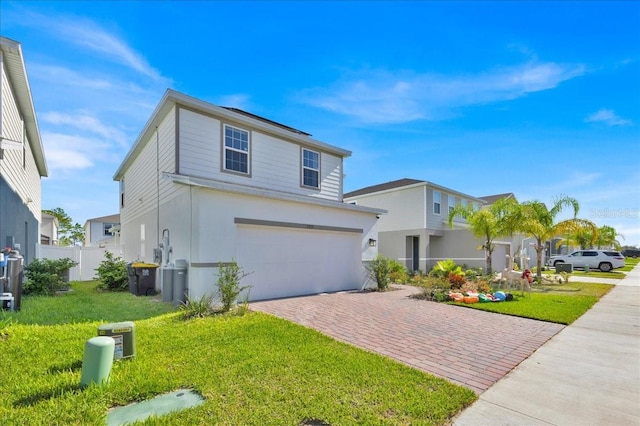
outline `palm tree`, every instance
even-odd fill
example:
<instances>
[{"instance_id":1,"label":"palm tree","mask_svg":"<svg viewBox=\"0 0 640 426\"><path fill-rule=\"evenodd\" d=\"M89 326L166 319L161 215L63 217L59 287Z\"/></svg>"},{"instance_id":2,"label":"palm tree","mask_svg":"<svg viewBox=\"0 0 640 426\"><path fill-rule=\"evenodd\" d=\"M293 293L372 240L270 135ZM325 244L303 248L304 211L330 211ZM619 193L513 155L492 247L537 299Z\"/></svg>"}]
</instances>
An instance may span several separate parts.
<instances>
[{"instance_id":1,"label":"palm tree","mask_svg":"<svg viewBox=\"0 0 640 426\"><path fill-rule=\"evenodd\" d=\"M582 250L588 249L593 247L596 242L598 238L598 231L595 235L591 226L578 226L572 234L567 236L563 239L559 240L556 244L558 248L565 244L568 248L571 246L578 246Z\"/></svg>"},{"instance_id":2,"label":"palm tree","mask_svg":"<svg viewBox=\"0 0 640 426\"><path fill-rule=\"evenodd\" d=\"M606 225L602 225L598 230L598 236L595 242L598 249L607 246L612 246L617 249L620 249L621 245L619 241L615 237L620 237L624 240L624 236L616 231L613 227Z\"/></svg>"},{"instance_id":3,"label":"palm tree","mask_svg":"<svg viewBox=\"0 0 640 426\"><path fill-rule=\"evenodd\" d=\"M535 200L522 203L518 212L518 230L523 232L536 239L536 243L535 247L537 258L537 266L536 277L541 281L542 263L542 253L544 249L544 243L549 240L560 235L574 235L587 229L591 230L592 235L597 235L598 230L596 225L591 221L584 219L580 219L576 217L579 211L579 204L577 200L571 197L564 196L555 199L553 205L550 209L542 202ZM573 209L573 218L561 221L556 223L556 218L565 206Z\"/></svg>"},{"instance_id":4,"label":"palm tree","mask_svg":"<svg viewBox=\"0 0 640 426\"><path fill-rule=\"evenodd\" d=\"M466 220L474 237L483 239L483 245L479 248L485 250L486 260L486 270L488 274L492 274L492 255L495 248L493 242L495 238L512 234L516 228L516 217L514 214L518 209L518 202L512 198L501 198L487 208L476 210L469 206L458 205L450 210L448 218L449 226L454 227L453 219L457 216L459 216Z\"/></svg>"}]
</instances>

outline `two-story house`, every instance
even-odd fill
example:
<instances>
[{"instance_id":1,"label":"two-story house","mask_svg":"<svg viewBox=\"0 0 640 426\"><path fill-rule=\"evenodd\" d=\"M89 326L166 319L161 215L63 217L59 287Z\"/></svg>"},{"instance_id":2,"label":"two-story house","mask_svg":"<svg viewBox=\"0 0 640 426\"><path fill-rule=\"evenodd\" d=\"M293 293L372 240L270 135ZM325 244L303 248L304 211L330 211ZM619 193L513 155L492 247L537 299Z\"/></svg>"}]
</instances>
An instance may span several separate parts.
<instances>
[{"instance_id":1,"label":"two-story house","mask_svg":"<svg viewBox=\"0 0 640 426\"><path fill-rule=\"evenodd\" d=\"M46 177L48 172L24 60L20 43L0 36L0 227L0 247L12 247L19 245L26 264L36 257L36 247L40 240L41 204L41 178Z\"/></svg>"},{"instance_id":2,"label":"two-story house","mask_svg":"<svg viewBox=\"0 0 640 426\"><path fill-rule=\"evenodd\" d=\"M464 220L460 217L454 218L454 227L450 226L448 222L449 211L456 205L468 205L478 209L493 201L492 197L486 200L426 181L407 178L371 186L344 194L344 201L359 205L385 209L389 212L380 218L378 230L379 234L379 254L399 260L404 263L408 270L428 272L438 260L453 259L456 263L470 267L485 267L485 254L477 249L483 242L473 236ZM512 250L512 237L498 238L495 242L497 247L492 256L494 270L502 270L507 263L506 255Z\"/></svg>"},{"instance_id":3,"label":"two-story house","mask_svg":"<svg viewBox=\"0 0 640 426\"><path fill-rule=\"evenodd\" d=\"M251 285L250 299L255 300L361 288L366 280L362 262L377 255L377 222L383 210L343 203L343 161L351 152L315 139L306 133L237 109L217 106L168 89L114 176L120 185L121 247L126 261L160 261L153 251L163 242L162 264L184 258L188 264L188 286L190 298L214 293L219 264L236 261L249 275L245 282Z\"/></svg>"},{"instance_id":4,"label":"two-story house","mask_svg":"<svg viewBox=\"0 0 640 426\"><path fill-rule=\"evenodd\" d=\"M85 237L83 245L87 247L98 247L117 246L119 242L118 234L119 236L120 215L118 214L111 215L88 219L84 225L84 237Z\"/></svg>"}]
</instances>

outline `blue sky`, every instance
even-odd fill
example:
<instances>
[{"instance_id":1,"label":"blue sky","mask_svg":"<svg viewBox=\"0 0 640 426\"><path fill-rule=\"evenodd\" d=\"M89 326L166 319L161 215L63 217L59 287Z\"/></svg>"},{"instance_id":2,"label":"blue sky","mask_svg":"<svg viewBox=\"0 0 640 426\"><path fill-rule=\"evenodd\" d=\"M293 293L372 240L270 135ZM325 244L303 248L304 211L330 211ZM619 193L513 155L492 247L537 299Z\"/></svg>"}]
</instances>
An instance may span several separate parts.
<instances>
[{"instance_id":1,"label":"blue sky","mask_svg":"<svg viewBox=\"0 0 640 426\"><path fill-rule=\"evenodd\" d=\"M118 212L118 186L111 178L167 87L222 106L234 106L313 134L313 138L351 150L354 155L345 161L345 192L405 177L430 181L474 196L513 192L521 202L535 199L547 202L560 195L572 196L581 203L580 217L615 227L624 237L622 244L640 245L640 3L636 2L195 2L19 2L4 0L0 3L0 34L21 42L50 174L43 181L43 208L61 207L77 222Z\"/></svg>"}]
</instances>

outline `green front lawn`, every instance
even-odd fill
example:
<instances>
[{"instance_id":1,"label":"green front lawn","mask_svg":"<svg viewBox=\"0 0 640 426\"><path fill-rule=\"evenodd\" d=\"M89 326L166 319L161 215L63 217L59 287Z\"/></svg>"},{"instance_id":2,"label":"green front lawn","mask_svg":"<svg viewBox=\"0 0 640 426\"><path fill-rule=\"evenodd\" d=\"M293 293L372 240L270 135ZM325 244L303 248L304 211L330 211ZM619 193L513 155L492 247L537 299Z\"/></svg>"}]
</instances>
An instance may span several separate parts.
<instances>
[{"instance_id":1,"label":"green front lawn","mask_svg":"<svg viewBox=\"0 0 640 426\"><path fill-rule=\"evenodd\" d=\"M146 422L152 424L297 425L314 419L337 425L362 424L406 424L447 425L453 416L477 398L472 391L382 357L336 341L317 332L262 313L250 313L244 316L220 316L184 321L169 307L152 298L136 297L126 293L111 294L95 293L94 285L74 283L74 293L53 298L23 298L22 311L11 315L18 323L5 328L9 338L0 339L0 360L2 364L0 384L0 416L3 425L78 424L103 425L110 407L124 405L180 388L193 388L207 399L204 405ZM114 363L109 384L78 389L85 341L96 335L98 326L107 322L116 322L135 319L136 357Z\"/></svg>"},{"instance_id":2,"label":"green front lawn","mask_svg":"<svg viewBox=\"0 0 640 426\"><path fill-rule=\"evenodd\" d=\"M511 290L515 300L508 302L500 302L467 304L450 302L450 303L476 309L563 324L570 324L592 307L600 298L612 289L613 285L573 282L560 285L540 285L534 284L530 296L525 290L524 297L519 290Z\"/></svg>"},{"instance_id":3,"label":"green front lawn","mask_svg":"<svg viewBox=\"0 0 640 426\"><path fill-rule=\"evenodd\" d=\"M639 262L640 264L640 258L632 258L629 257L625 258L625 266L619 270L627 272L631 271L635 266L637 266Z\"/></svg>"}]
</instances>

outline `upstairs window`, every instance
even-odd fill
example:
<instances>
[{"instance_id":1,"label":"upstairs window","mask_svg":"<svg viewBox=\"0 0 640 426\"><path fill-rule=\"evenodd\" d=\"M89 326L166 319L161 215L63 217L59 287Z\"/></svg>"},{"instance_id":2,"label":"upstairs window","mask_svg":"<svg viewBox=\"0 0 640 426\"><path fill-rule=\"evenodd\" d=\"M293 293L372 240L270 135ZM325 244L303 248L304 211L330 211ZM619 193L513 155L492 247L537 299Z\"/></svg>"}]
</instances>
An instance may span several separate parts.
<instances>
[{"instance_id":1,"label":"upstairs window","mask_svg":"<svg viewBox=\"0 0 640 426\"><path fill-rule=\"evenodd\" d=\"M438 191L433 191L433 213L437 215L440 215L441 211L441 193Z\"/></svg>"},{"instance_id":2,"label":"upstairs window","mask_svg":"<svg viewBox=\"0 0 640 426\"><path fill-rule=\"evenodd\" d=\"M118 225L115 223L103 223L103 236L111 236L115 235L111 232L111 228Z\"/></svg>"},{"instance_id":3,"label":"upstairs window","mask_svg":"<svg viewBox=\"0 0 640 426\"><path fill-rule=\"evenodd\" d=\"M224 125L224 170L245 174L249 174L249 149L250 147L249 132L244 130L227 125Z\"/></svg>"},{"instance_id":4,"label":"upstairs window","mask_svg":"<svg viewBox=\"0 0 640 426\"><path fill-rule=\"evenodd\" d=\"M449 215L455 206L455 197L452 195L448 195L448 207Z\"/></svg>"},{"instance_id":5,"label":"upstairs window","mask_svg":"<svg viewBox=\"0 0 640 426\"><path fill-rule=\"evenodd\" d=\"M315 188L315 189L319 188L320 157L320 153L306 149L302 149L302 160L303 165L302 170L302 186L306 187Z\"/></svg>"}]
</instances>

